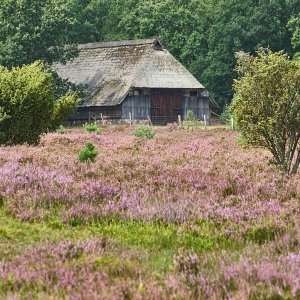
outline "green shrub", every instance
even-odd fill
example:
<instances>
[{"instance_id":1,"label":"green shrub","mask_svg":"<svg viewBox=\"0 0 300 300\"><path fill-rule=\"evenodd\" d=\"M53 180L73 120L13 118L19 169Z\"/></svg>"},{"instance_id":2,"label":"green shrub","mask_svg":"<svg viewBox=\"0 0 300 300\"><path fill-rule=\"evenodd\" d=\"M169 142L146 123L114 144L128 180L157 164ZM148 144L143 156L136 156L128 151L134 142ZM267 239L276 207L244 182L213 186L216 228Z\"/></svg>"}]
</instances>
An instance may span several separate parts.
<instances>
[{"instance_id":1,"label":"green shrub","mask_svg":"<svg viewBox=\"0 0 300 300\"><path fill-rule=\"evenodd\" d=\"M4 207L4 201L5 201L4 197L0 195L0 209L3 205Z\"/></svg>"},{"instance_id":2,"label":"green shrub","mask_svg":"<svg viewBox=\"0 0 300 300\"><path fill-rule=\"evenodd\" d=\"M296 174L300 165L300 151L299 147L300 137L299 133L300 123L300 61L291 61L288 55L281 52L273 52L268 49L260 48L254 56L242 52L236 53L237 61L236 70L240 78L234 81L234 85L235 94L231 106L238 129L241 133L243 140L249 146L261 147L270 151L277 166L288 174Z\"/></svg>"},{"instance_id":3,"label":"green shrub","mask_svg":"<svg viewBox=\"0 0 300 300\"><path fill-rule=\"evenodd\" d=\"M231 119L232 117L232 113L230 109L230 106L227 105L224 109L220 116L220 122L223 124L230 124Z\"/></svg>"},{"instance_id":4,"label":"green shrub","mask_svg":"<svg viewBox=\"0 0 300 300\"><path fill-rule=\"evenodd\" d=\"M51 125L50 129L54 130L58 126L64 122L71 114L75 109L77 104L79 103L79 100L75 93L69 93L68 94L61 97L57 100L54 103L54 109L52 115L51 121Z\"/></svg>"},{"instance_id":5,"label":"green shrub","mask_svg":"<svg viewBox=\"0 0 300 300\"><path fill-rule=\"evenodd\" d=\"M155 135L155 133L149 126L145 125L142 125L140 126L135 130L134 135L139 138L142 138L153 139Z\"/></svg>"},{"instance_id":6,"label":"green shrub","mask_svg":"<svg viewBox=\"0 0 300 300\"><path fill-rule=\"evenodd\" d=\"M187 110L185 119L182 123L181 126L183 129L192 130L200 128L203 126L203 122L199 121L193 111L194 110Z\"/></svg>"},{"instance_id":7,"label":"green shrub","mask_svg":"<svg viewBox=\"0 0 300 300\"><path fill-rule=\"evenodd\" d=\"M92 123L85 123L83 126L85 132L89 133L93 132L97 134L102 134L102 131L98 126L96 122Z\"/></svg>"},{"instance_id":8,"label":"green shrub","mask_svg":"<svg viewBox=\"0 0 300 300\"><path fill-rule=\"evenodd\" d=\"M63 125L61 125L56 129L56 133L62 134L65 133L65 129Z\"/></svg>"},{"instance_id":9,"label":"green shrub","mask_svg":"<svg viewBox=\"0 0 300 300\"><path fill-rule=\"evenodd\" d=\"M231 109L230 105L227 105L224 109L219 118L221 123L222 124L230 126L231 129L234 130L236 129L236 126L234 117L232 112Z\"/></svg>"},{"instance_id":10,"label":"green shrub","mask_svg":"<svg viewBox=\"0 0 300 300\"><path fill-rule=\"evenodd\" d=\"M189 109L191 110L187 110L186 117L186 121L190 121L190 122L194 121L198 120L197 119L193 111L194 110Z\"/></svg>"},{"instance_id":11,"label":"green shrub","mask_svg":"<svg viewBox=\"0 0 300 300\"><path fill-rule=\"evenodd\" d=\"M58 99L55 99L51 72L45 68L44 64L40 62L35 63L19 68L8 69L0 66L0 143L5 144L18 144L22 143L35 144L39 141L41 134L45 132L49 129L55 130L69 114L74 108L78 100L76 94L69 94Z\"/></svg>"},{"instance_id":12,"label":"green shrub","mask_svg":"<svg viewBox=\"0 0 300 300\"><path fill-rule=\"evenodd\" d=\"M78 157L79 161L84 162L95 162L95 160L98 154L98 152L95 148L94 144L91 142L87 142L85 148L80 151Z\"/></svg>"}]
</instances>

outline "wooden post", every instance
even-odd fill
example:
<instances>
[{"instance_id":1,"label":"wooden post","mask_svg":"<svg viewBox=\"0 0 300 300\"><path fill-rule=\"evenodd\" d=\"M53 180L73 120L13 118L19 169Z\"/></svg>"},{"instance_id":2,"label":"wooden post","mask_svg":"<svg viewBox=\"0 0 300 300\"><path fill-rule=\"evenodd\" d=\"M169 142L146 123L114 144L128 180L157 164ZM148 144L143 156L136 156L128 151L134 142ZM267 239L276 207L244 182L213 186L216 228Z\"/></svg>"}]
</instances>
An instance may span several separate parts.
<instances>
[{"instance_id":1,"label":"wooden post","mask_svg":"<svg viewBox=\"0 0 300 300\"><path fill-rule=\"evenodd\" d=\"M231 119L231 130L234 130L234 121L232 116Z\"/></svg>"},{"instance_id":2,"label":"wooden post","mask_svg":"<svg viewBox=\"0 0 300 300\"><path fill-rule=\"evenodd\" d=\"M206 119L206 115L204 115L204 127L206 130L207 123Z\"/></svg>"},{"instance_id":3,"label":"wooden post","mask_svg":"<svg viewBox=\"0 0 300 300\"><path fill-rule=\"evenodd\" d=\"M148 116L149 123L152 127L153 126L150 116L148 114L147 118Z\"/></svg>"},{"instance_id":4,"label":"wooden post","mask_svg":"<svg viewBox=\"0 0 300 300\"><path fill-rule=\"evenodd\" d=\"M132 125L132 116L130 111L129 114L130 125Z\"/></svg>"},{"instance_id":5,"label":"wooden post","mask_svg":"<svg viewBox=\"0 0 300 300\"><path fill-rule=\"evenodd\" d=\"M101 120L102 122L102 126L104 123L103 114L101 113L100 114Z\"/></svg>"},{"instance_id":6,"label":"wooden post","mask_svg":"<svg viewBox=\"0 0 300 300\"><path fill-rule=\"evenodd\" d=\"M182 122L181 115L178 115L178 124L180 127Z\"/></svg>"}]
</instances>

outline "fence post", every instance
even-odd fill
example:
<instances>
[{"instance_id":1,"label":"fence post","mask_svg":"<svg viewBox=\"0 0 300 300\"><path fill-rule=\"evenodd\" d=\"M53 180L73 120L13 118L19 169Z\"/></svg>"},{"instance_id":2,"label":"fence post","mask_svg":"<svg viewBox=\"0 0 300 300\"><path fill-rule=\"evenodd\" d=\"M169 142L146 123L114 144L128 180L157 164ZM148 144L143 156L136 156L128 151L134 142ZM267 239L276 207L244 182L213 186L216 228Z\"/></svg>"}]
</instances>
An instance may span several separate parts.
<instances>
[{"instance_id":1,"label":"fence post","mask_svg":"<svg viewBox=\"0 0 300 300\"><path fill-rule=\"evenodd\" d=\"M149 115L147 115L148 119L150 125L153 126L151 119Z\"/></svg>"},{"instance_id":2,"label":"fence post","mask_svg":"<svg viewBox=\"0 0 300 300\"><path fill-rule=\"evenodd\" d=\"M130 125L132 125L132 116L130 111L129 114Z\"/></svg>"},{"instance_id":3,"label":"fence post","mask_svg":"<svg viewBox=\"0 0 300 300\"><path fill-rule=\"evenodd\" d=\"M207 123L206 119L206 115L204 115L204 127L206 130Z\"/></svg>"},{"instance_id":4,"label":"fence post","mask_svg":"<svg viewBox=\"0 0 300 300\"><path fill-rule=\"evenodd\" d=\"M178 115L178 124L180 127L182 122L181 115Z\"/></svg>"},{"instance_id":5,"label":"fence post","mask_svg":"<svg viewBox=\"0 0 300 300\"><path fill-rule=\"evenodd\" d=\"M231 130L234 130L234 120L232 116L231 119Z\"/></svg>"}]
</instances>

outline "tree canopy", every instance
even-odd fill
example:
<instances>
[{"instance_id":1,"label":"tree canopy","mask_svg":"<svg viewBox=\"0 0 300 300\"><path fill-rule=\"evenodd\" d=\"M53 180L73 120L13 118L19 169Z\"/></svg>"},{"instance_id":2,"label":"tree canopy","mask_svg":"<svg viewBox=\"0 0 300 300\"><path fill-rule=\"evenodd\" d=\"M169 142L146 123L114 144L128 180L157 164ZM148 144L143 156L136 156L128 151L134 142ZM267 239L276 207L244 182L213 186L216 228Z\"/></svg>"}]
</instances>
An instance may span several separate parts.
<instances>
[{"instance_id":1,"label":"tree canopy","mask_svg":"<svg viewBox=\"0 0 300 300\"><path fill-rule=\"evenodd\" d=\"M292 44L296 52L295 55L296 58L300 58L300 11L298 15L299 16L292 17L288 24L288 28L289 28L292 34Z\"/></svg>"},{"instance_id":2,"label":"tree canopy","mask_svg":"<svg viewBox=\"0 0 300 300\"><path fill-rule=\"evenodd\" d=\"M58 60L62 61L66 60L75 54L76 48L72 44L77 41L72 34L73 25L76 20L76 16L67 1L61 0L21 0L17 1L13 0L2 0L0 6L0 64L7 67L18 66L32 63L37 60L43 60L49 64Z\"/></svg>"},{"instance_id":3,"label":"tree canopy","mask_svg":"<svg viewBox=\"0 0 300 300\"><path fill-rule=\"evenodd\" d=\"M159 36L169 51L178 59L202 82L221 105L230 101L233 95L232 84L235 77L234 68L236 60L234 55L236 51L242 50L253 54L260 47L269 47L274 51L284 50L292 55L294 51L291 44L291 33L287 27L288 21L300 11L300 5L298 1L272 1L264 0L260 1L252 0L239 1L231 0L210 0L206 1L196 0L161 1L149 0L134 0L114 2L114 8L109 14L107 21L113 17L114 25L109 32L104 32L103 39L129 39Z\"/></svg>"},{"instance_id":4,"label":"tree canopy","mask_svg":"<svg viewBox=\"0 0 300 300\"><path fill-rule=\"evenodd\" d=\"M221 106L231 101L233 95L232 84L236 76L234 70L235 60L234 53L241 50L253 54L260 47L268 47L274 51L284 50L292 55L299 50L299 22L300 2L296 0L261 1L253 0L238 1L234 0L124 0L19 0L2 0L0 6L0 64L10 67L31 63L38 59L51 63L58 60L63 61L77 54L74 44L100 41L159 37L169 51L187 67L207 88Z\"/></svg>"}]
</instances>

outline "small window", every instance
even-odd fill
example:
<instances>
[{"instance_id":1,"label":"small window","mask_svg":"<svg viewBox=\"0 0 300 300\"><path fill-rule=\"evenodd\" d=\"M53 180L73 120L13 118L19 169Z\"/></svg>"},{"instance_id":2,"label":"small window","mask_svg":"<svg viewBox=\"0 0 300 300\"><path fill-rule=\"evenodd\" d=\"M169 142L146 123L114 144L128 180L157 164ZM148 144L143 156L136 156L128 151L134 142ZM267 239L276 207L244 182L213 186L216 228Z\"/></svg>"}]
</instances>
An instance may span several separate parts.
<instances>
[{"instance_id":1,"label":"small window","mask_svg":"<svg viewBox=\"0 0 300 300\"><path fill-rule=\"evenodd\" d=\"M190 97L197 97L197 91L190 91Z\"/></svg>"}]
</instances>

